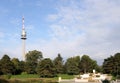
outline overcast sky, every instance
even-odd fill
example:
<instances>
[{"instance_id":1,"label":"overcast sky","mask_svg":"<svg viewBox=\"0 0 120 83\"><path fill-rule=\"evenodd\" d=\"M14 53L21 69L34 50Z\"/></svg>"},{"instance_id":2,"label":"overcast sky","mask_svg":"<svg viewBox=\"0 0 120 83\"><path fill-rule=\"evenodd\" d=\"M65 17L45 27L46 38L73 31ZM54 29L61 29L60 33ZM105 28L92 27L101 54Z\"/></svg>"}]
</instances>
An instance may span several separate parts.
<instances>
[{"instance_id":1,"label":"overcast sky","mask_svg":"<svg viewBox=\"0 0 120 83\"><path fill-rule=\"evenodd\" d=\"M55 58L59 52L63 58L66 59L73 56L80 55L81 56L85 54L90 56L91 58L96 60L101 64L105 58L110 57L108 56L113 55L116 53L120 52L120 0L0 0L0 57L1 57L5 54L9 55L11 58L15 57L21 59L22 59L22 42L21 38L22 24L22 16L24 16L25 20L25 28L27 33L26 48L26 52L30 51L35 50L41 51L43 53L43 57Z\"/></svg>"}]
</instances>

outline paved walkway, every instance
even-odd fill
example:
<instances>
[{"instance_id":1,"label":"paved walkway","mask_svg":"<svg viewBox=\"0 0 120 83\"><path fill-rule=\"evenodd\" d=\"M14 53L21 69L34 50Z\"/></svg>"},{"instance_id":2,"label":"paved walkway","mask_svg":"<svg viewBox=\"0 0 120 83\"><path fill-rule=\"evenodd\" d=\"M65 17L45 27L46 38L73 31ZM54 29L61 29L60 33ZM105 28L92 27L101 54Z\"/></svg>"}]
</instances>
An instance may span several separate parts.
<instances>
[{"instance_id":1,"label":"paved walkway","mask_svg":"<svg viewBox=\"0 0 120 83\"><path fill-rule=\"evenodd\" d=\"M74 79L64 80L66 79L62 80L58 83L99 83L97 82L75 82L75 80Z\"/></svg>"},{"instance_id":2,"label":"paved walkway","mask_svg":"<svg viewBox=\"0 0 120 83\"><path fill-rule=\"evenodd\" d=\"M61 83L99 83L97 82L77 82L68 81L64 82L58 82Z\"/></svg>"}]
</instances>

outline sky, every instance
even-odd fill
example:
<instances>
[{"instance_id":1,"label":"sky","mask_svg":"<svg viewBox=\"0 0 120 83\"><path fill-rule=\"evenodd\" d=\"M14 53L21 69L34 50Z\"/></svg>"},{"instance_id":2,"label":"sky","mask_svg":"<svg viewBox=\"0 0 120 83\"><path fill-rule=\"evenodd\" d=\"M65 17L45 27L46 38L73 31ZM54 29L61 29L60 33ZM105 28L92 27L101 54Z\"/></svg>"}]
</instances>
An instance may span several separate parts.
<instances>
[{"instance_id":1,"label":"sky","mask_svg":"<svg viewBox=\"0 0 120 83\"><path fill-rule=\"evenodd\" d=\"M26 48L26 52L32 51L33 50L37 50L42 52L43 53L43 57L48 57L52 59L53 59L60 53L63 58L65 59L79 55L79 56L88 55L93 59L97 61L101 65L104 60L104 59L116 53L120 52L120 32L119 34L120 28L120 0L46 0L0 0L0 58L5 54L9 55L12 58L17 58L22 59L22 42L21 38L22 26L22 18L24 15L25 23L25 29L27 33Z\"/></svg>"}]
</instances>

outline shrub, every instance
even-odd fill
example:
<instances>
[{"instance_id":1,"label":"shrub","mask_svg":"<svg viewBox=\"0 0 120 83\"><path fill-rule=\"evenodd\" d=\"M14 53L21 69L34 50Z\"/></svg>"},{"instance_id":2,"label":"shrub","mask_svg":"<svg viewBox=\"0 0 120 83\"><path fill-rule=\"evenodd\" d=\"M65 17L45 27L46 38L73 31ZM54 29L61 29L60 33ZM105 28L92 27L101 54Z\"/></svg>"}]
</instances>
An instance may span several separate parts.
<instances>
[{"instance_id":1,"label":"shrub","mask_svg":"<svg viewBox=\"0 0 120 83\"><path fill-rule=\"evenodd\" d=\"M77 77L77 79L81 79L81 77Z\"/></svg>"},{"instance_id":2,"label":"shrub","mask_svg":"<svg viewBox=\"0 0 120 83\"><path fill-rule=\"evenodd\" d=\"M111 80L116 80L116 77L114 76L113 75Z\"/></svg>"},{"instance_id":3,"label":"shrub","mask_svg":"<svg viewBox=\"0 0 120 83\"><path fill-rule=\"evenodd\" d=\"M96 75L96 77L100 77L100 75Z\"/></svg>"},{"instance_id":4,"label":"shrub","mask_svg":"<svg viewBox=\"0 0 120 83\"><path fill-rule=\"evenodd\" d=\"M93 76L93 73L90 73L89 76Z\"/></svg>"},{"instance_id":5,"label":"shrub","mask_svg":"<svg viewBox=\"0 0 120 83\"><path fill-rule=\"evenodd\" d=\"M101 82L103 83L110 83L110 81L106 79Z\"/></svg>"},{"instance_id":6,"label":"shrub","mask_svg":"<svg viewBox=\"0 0 120 83\"><path fill-rule=\"evenodd\" d=\"M23 72L20 74L25 75L27 74L27 72Z\"/></svg>"}]
</instances>

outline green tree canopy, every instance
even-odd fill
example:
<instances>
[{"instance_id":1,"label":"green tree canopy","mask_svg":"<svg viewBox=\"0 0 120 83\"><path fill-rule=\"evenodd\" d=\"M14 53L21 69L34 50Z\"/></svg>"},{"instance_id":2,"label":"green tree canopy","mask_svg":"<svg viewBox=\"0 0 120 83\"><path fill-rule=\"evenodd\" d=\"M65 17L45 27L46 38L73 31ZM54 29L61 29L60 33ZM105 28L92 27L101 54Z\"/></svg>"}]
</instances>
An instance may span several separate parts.
<instances>
[{"instance_id":1,"label":"green tree canopy","mask_svg":"<svg viewBox=\"0 0 120 83\"><path fill-rule=\"evenodd\" d=\"M19 65L21 72L25 72L26 70L26 65L25 61L21 61L20 60Z\"/></svg>"},{"instance_id":2,"label":"green tree canopy","mask_svg":"<svg viewBox=\"0 0 120 83\"><path fill-rule=\"evenodd\" d=\"M15 67L15 71L14 74L20 74L22 72L21 63L18 58L13 58L11 61L13 62ZM22 63L22 65L23 65L23 64Z\"/></svg>"},{"instance_id":3,"label":"green tree canopy","mask_svg":"<svg viewBox=\"0 0 120 83\"><path fill-rule=\"evenodd\" d=\"M56 76L55 71L55 70L52 60L50 58L47 58L43 59L43 60L39 62L37 69L37 73L41 76L39 77L52 77Z\"/></svg>"},{"instance_id":4,"label":"green tree canopy","mask_svg":"<svg viewBox=\"0 0 120 83\"><path fill-rule=\"evenodd\" d=\"M80 68L82 72L87 73L88 72L92 72L92 70L97 68L98 66L96 61L91 59L88 55L83 55L81 58L80 64Z\"/></svg>"},{"instance_id":5,"label":"green tree canopy","mask_svg":"<svg viewBox=\"0 0 120 83\"><path fill-rule=\"evenodd\" d=\"M15 69L14 65L10 59L11 58L7 55L4 55L1 60L0 62L1 64L1 68L3 69L1 69L3 74L13 74L15 70Z\"/></svg>"},{"instance_id":6,"label":"green tree canopy","mask_svg":"<svg viewBox=\"0 0 120 83\"><path fill-rule=\"evenodd\" d=\"M59 53L58 55L53 61L56 71L56 73L60 74L63 73L63 59Z\"/></svg>"},{"instance_id":7,"label":"green tree canopy","mask_svg":"<svg viewBox=\"0 0 120 83\"><path fill-rule=\"evenodd\" d=\"M80 70L79 68L80 58L81 57L78 56L74 57L68 58L65 64L67 74L74 75L79 74Z\"/></svg>"},{"instance_id":8,"label":"green tree canopy","mask_svg":"<svg viewBox=\"0 0 120 83\"><path fill-rule=\"evenodd\" d=\"M29 51L26 55L26 72L30 74L32 74L36 73L36 68L39 61L41 61L42 57L43 59L42 52L35 50L32 51Z\"/></svg>"},{"instance_id":9,"label":"green tree canopy","mask_svg":"<svg viewBox=\"0 0 120 83\"><path fill-rule=\"evenodd\" d=\"M2 65L0 60L0 75L2 75Z\"/></svg>"},{"instance_id":10,"label":"green tree canopy","mask_svg":"<svg viewBox=\"0 0 120 83\"><path fill-rule=\"evenodd\" d=\"M111 74L115 76L119 74L120 76L120 53L117 53L113 56L111 56L105 59L104 58L103 67L103 72L109 74Z\"/></svg>"}]
</instances>

